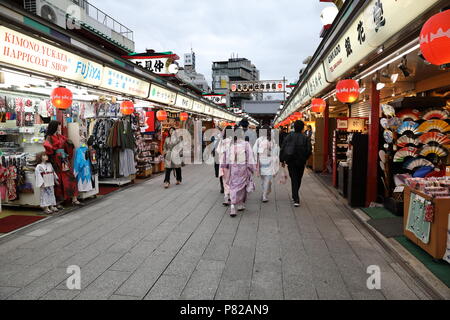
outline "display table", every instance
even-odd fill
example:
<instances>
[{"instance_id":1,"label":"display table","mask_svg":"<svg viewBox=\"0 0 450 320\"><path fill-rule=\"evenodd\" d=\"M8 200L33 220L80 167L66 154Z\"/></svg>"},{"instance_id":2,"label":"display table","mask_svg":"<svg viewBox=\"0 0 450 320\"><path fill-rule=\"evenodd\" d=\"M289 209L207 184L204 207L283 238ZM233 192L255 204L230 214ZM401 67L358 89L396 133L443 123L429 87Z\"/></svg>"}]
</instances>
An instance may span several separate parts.
<instances>
[{"instance_id":1,"label":"display table","mask_svg":"<svg viewBox=\"0 0 450 320\"><path fill-rule=\"evenodd\" d=\"M424 250L436 259L441 259L444 257L447 247L448 225L450 210L450 199L435 199L417 190L413 190L409 187L405 187L404 196L404 232L405 236ZM417 238L415 234L407 230L408 221L411 201L411 196L413 193L418 195L427 200L433 202L435 210L433 223L431 225L430 235L428 244L426 244Z\"/></svg>"}]
</instances>

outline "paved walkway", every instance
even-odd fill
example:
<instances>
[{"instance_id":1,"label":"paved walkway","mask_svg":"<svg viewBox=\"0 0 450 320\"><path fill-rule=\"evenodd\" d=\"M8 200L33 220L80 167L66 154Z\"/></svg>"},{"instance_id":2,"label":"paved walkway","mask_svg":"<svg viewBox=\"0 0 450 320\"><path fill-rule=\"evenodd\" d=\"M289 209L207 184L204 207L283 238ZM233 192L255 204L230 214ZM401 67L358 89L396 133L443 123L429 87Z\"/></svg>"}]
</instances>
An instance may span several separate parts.
<instances>
[{"instance_id":1,"label":"paved walkway","mask_svg":"<svg viewBox=\"0 0 450 320\"><path fill-rule=\"evenodd\" d=\"M286 186L277 185L268 205L259 202L260 191L251 195L246 212L233 219L227 216L212 168L208 166L190 166L183 169L185 184L163 191L161 176L139 186L126 189L90 206L61 217L40 223L0 243L0 299L326 299L425 299L429 298L406 273L353 218L346 208L309 174L305 177L302 192L303 204L301 208L294 208L289 201L289 193ZM68 290L66 285L67 269L71 265L81 266L82 291ZM369 276L366 272L369 265L378 265L382 272L382 290L367 290L366 282Z\"/></svg>"}]
</instances>

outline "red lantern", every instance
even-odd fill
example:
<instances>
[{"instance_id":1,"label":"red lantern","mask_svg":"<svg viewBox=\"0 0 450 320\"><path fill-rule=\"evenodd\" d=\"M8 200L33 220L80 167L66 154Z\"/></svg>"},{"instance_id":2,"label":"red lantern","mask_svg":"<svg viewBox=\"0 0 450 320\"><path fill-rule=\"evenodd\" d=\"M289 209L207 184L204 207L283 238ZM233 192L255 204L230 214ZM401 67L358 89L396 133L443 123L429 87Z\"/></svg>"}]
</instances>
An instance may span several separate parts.
<instances>
[{"instance_id":1,"label":"red lantern","mask_svg":"<svg viewBox=\"0 0 450 320\"><path fill-rule=\"evenodd\" d=\"M296 121L297 119L298 118L294 115L290 115L292 116L289 116L289 120L292 122Z\"/></svg>"},{"instance_id":2,"label":"red lantern","mask_svg":"<svg viewBox=\"0 0 450 320\"><path fill-rule=\"evenodd\" d=\"M156 115L157 119L160 121L166 121L167 119L167 112L164 110L159 110Z\"/></svg>"},{"instance_id":3,"label":"red lantern","mask_svg":"<svg viewBox=\"0 0 450 320\"><path fill-rule=\"evenodd\" d=\"M424 25L421 31L420 38L420 43L421 51L426 60L435 65L442 65L450 63L450 10L446 10L431 17Z\"/></svg>"},{"instance_id":4,"label":"red lantern","mask_svg":"<svg viewBox=\"0 0 450 320\"><path fill-rule=\"evenodd\" d=\"M296 119L297 120L301 120L303 118L303 114L300 112L295 112L294 115Z\"/></svg>"},{"instance_id":5,"label":"red lantern","mask_svg":"<svg viewBox=\"0 0 450 320\"><path fill-rule=\"evenodd\" d=\"M132 101L123 101L121 104L120 112L124 115L131 115L134 111L134 105Z\"/></svg>"},{"instance_id":6,"label":"red lantern","mask_svg":"<svg viewBox=\"0 0 450 320\"><path fill-rule=\"evenodd\" d=\"M360 92L360 88L358 82L354 80L349 79L347 80L342 80L338 82L336 89L336 95L337 99L343 103L353 103L358 100Z\"/></svg>"},{"instance_id":7,"label":"red lantern","mask_svg":"<svg viewBox=\"0 0 450 320\"><path fill-rule=\"evenodd\" d=\"M180 120L183 121L187 121L189 117L188 113L184 112L180 113Z\"/></svg>"},{"instance_id":8,"label":"red lantern","mask_svg":"<svg viewBox=\"0 0 450 320\"><path fill-rule=\"evenodd\" d=\"M320 113L324 112L326 108L326 104L325 100L321 99L313 99L312 102L311 107L311 111L316 113Z\"/></svg>"},{"instance_id":9,"label":"red lantern","mask_svg":"<svg viewBox=\"0 0 450 320\"><path fill-rule=\"evenodd\" d=\"M53 90L51 94L51 99L52 103L56 108L64 110L69 108L72 104L73 98L72 92L68 89L64 87L60 87L53 89Z\"/></svg>"}]
</instances>

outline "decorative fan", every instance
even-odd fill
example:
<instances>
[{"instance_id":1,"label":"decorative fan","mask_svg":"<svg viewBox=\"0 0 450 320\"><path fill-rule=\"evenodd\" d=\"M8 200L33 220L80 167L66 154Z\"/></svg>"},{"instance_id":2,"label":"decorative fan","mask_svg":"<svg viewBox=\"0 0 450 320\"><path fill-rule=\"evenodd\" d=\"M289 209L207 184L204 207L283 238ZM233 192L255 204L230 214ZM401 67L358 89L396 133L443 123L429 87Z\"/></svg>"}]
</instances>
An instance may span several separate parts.
<instances>
[{"instance_id":1,"label":"decorative fan","mask_svg":"<svg viewBox=\"0 0 450 320\"><path fill-rule=\"evenodd\" d=\"M445 145L450 144L450 138L443 134L438 132L428 132L423 135L419 138L419 142L422 144L427 145Z\"/></svg>"},{"instance_id":2,"label":"decorative fan","mask_svg":"<svg viewBox=\"0 0 450 320\"><path fill-rule=\"evenodd\" d=\"M412 159L406 162L405 163L403 167L408 170L414 171L413 170L419 167L430 167L434 168L435 167L433 163L426 159L420 158L416 159Z\"/></svg>"},{"instance_id":3,"label":"decorative fan","mask_svg":"<svg viewBox=\"0 0 450 320\"><path fill-rule=\"evenodd\" d=\"M438 131L442 133L445 133L450 131L450 125L449 125L443 120L430 120L423 123L423 124L419 126L418 131L424 133L432 131Z\"/></svg>"},{"instance_id":4,"label":"decorative fan","mask_svg":"<svg viewBox=\"0 0 450 320\"><path fill-rule=\"evenodd\" d=\"M386 164L380 161L379 164L382 170L385 171L386 171L385 165Z\"/></svg>"},{"instance_id":5,"label":"decorative fan","mask_svg":"<svg viewBox=\"0 0 450 320\"><path fill-rule=\"evenodd\" d=\"M397 151L394 157L394 162L404 162L404 160L408 157L410 157L417 158L419 151L417 148L407 147Z\"/></svg>"},{"instance_id":6,"label":"decorative fan","mask_svg":"<svg viewBox=\"0 0 450 320\"><path fill-rule=\"evenodd\" d=\"M382 118L380 121L381 126L385 129L389 129L389 124L387 119L386 118Z\"/></svg>"},{"instance_id":7,"label":"decorative fan","mask_svg":"<svg viewBox=\"0 0 450 320\"><path fill-rule=\"evenodd\" d=\"M394 117L395 115L395 111L394 107L393 107L390 105L384 104L386 105L382 105L382 109L384 114L388 117Z\"/></svg>"},{"instance_id":8,"label":"decorative fan","mask_svg":"<svg viewBox=\"0 0 450 320\"><path fill-rule=\"evenodd\" d=\"M426 146L421 150L420 155L426 157L427 157L431 155L435 155L438 157L446 157L447 155L447 151L440 147L436 146Z\"/></svg>"},{"instance_id":9,"label":"decorative fan","mask_svg":"<svg viewBox=\"0 0 450 320\"><path fill-rule=\"evenodd\" d=\"M394 137L393 132L389 130L385 130L383 134L385 141L390 144L393 142Z\"/></svg>"},{"instance_id":10,"label":"decorative fan","mask_svg":"<svg viewBox=\"0 0 450 320\"><path fill-rule=\"evenodd\" d=\"M397 130L400 135L411 133L414 135L420 134L420 133L424 131L421 131L418 124L412 121L406 121L397 129L399 130Z\"/></svg>"},{"instance_id":11,"label":"decorative fan","mask_svg":"<svg viewBox=\"0 0 450 320\"><path fill-rule=\"evenodd\" d=\"M444 120L448 119L448 113L444 110L432 110L428 112L423 116L423 119L428 120L438 119L439 120Z\"/></svg>"},{"instance_id":12,"label":"decorative fan","mask_svg":"<svg viewBox=\"0 0 450 320\"><path fill-rule=\"evenodd\" d=\"M397 113L397 117L403 120L404 121L418 121L420 118L420 112L417 110L409 109L405 109Z\"/></svg>"},{"instance_id":13,"label":"decorative fan","mask_svg":"<svg viewBox=\"0 0 450 320\"><path fill-rule=\"evenodd\" d=\"M411 147L415 147L419 145L419 140L405 136L401 136L397 141L397 146L400 148Z\"/></svg>"},{"instance_id":14,"label":"decorative fan","mask_svg":"<svg viewBox=\"0 0 450 320\"><path fill-rule=\"evenodd\" d=\"M379 152L379 156L382 163L385 163L387 159L386 156L386 152L384 150L380 150Z\"/></svg>"}]
</instances>

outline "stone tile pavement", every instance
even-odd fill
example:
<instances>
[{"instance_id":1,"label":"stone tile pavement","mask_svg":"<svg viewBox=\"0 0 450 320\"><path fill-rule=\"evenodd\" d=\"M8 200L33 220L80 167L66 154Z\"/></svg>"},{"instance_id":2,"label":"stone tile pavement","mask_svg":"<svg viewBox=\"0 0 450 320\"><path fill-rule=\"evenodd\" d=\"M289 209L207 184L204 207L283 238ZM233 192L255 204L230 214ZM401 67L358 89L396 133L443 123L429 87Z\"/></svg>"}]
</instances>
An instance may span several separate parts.
<instances>
[{"instance_id":1,"label":"stone tile pavement","mask_svg":"<svg viewBox=\"0 0 450 320\"><path fill-rule=\"evenodd\" d=\"M344 206L307 172L302 189L302 208L293 208L287 186L276 184L269 203L261 204L259 190L250 196L246 211L233 219L227 215L212 167L204 166L183 167L184 183L164 191L161 177L122 191L90 206L60 217L45 221L0 242L0 299L44 299L48 300L83 299L275 299L283 300L300 299L426 299L430 298L398 264L352 216ZM66 284L67 266L76 265L81 268L81 290L69 290ZM381 290L367 290L367 266L376 265L381 268Z\"/></svg>"}]
</instances>

